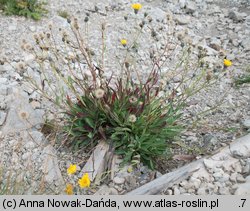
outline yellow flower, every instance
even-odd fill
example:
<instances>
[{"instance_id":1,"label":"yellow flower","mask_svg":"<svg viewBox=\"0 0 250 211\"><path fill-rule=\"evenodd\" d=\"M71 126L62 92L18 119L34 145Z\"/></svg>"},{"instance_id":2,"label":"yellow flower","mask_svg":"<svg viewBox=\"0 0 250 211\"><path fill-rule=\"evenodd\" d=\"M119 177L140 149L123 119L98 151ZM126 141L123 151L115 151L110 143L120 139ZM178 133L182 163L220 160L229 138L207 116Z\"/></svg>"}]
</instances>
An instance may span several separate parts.
<instances>
[{"instance_id":1,"label":"yellow flower","mask_svg":"<svg viewBox=\"0 0 250 211\"><path fill-rule=\"evenodd\" d=\"M233 64L232 63L230 60L226 59L224 59L224 65L225 67L229 67Z\"/></svg>"},{"instance_id":2,"label":"yellow flower","mask_svg":"<svg viewBox=\"0 0 250 211\"><path fill-rule=\"evenodd\" d=\"M129 166L127 170L128 174L129 173L133 172L133 167L131 166Z\"/></svg>"},{"instance_id":3,"label":"yellow flower","mask_svg":"<svg viewBox=\"0 0 250 211\"><path fill-rule=\"evenodd\" d=\"M67 184L65 189L65 193L68 195L73 195L73 185L71 184Z\"/></svg>"},{"instance_id":4,"label":"yellow flower","mask_svg":"<svg viewBox=\"0 0 250 211\"><path fill-rule=\"evenodd\" d=\"M139 13L138 12L142 7L143 6L139 3L135 3L131 5L133 6L132 7L134 10L135 14Z\"/></svg>"},{"instance_id":5,"label":"yellow flower","mask_svg":"<svg viewBox=\"0 0 250 211\"><path fill-rule=\"evenodd\" d=\"M125 39L123 39L120 41L123 46L125 47L127 44L127 40Z\"/></svg>"},{"instance_id":6,"label":"yellow flower","mask_svg":"<svg viewBox=\"0 0 250 211\"><path fill-rule=\"evenodd\" d=\"M82 178L78 180L78 183L81 188L89 187L90 185L90 181L88 173L85 173L82 177Z\"/></svg>"},{"instance_id":7,"label":"yellow flower","mask_svg":"<svg viewBox=\"0 0 250 211\"><path fill-rule=\"evenodd\" d=\"M74 174L77 170L77 166L72 164L71 164L67 170L67 172L69 175Z\"/></svg>"}]
</instances>

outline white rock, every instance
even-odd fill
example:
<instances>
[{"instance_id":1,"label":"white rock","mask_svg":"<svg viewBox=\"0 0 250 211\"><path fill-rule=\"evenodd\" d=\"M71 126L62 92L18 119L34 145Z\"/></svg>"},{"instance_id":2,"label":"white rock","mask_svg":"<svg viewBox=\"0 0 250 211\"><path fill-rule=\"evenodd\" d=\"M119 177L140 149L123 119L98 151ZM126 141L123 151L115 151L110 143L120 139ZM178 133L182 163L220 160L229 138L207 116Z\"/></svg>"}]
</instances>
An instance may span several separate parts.
<instances>
[{"instance_id":1,"label":"white rock","mask_svg":"<svg viewBox=\"0 0 250 211\"><path fill-rule=\"evenodd\" d=\"M241 44L244 48L245 51L250 51L250 39L248 38L244 39L241 43Z\"/></svg>"},{"instance_id":2,"label":"white rock","mask_svg":"<svg viewBox=\"0 0 250 211\"><path fill-rule=\"evenodd\" d=\"M113 180L114 183L120 185L120 184L124 184L125 180L125 178L119 177L115 177Z\"/></svg>"},{"instance_id":3,"label":"white rock","mask_svg":"<svg viewBox=\"0 0 250 211\"><path fill-rule=\"evenodd\" d=\"M190 23L190 17L184 16L176 16L175 18L176 22L180 25L186 25Z\"/></svg>"},{"instance_id":4,"label":"white rock","mask_svg":"<svg viewBox=\"0 0 250 211\"><path fill-rule=\"evenodd\" d=\"M180 190L176 187L175 186L173 192L174 190L174 194L172 195L180 195Z\"/></svg>"},{"instance_id":5,"label":"white rock","mask_svg":"<svg viewBox=\"0 0 250 211\"><path fill-rule=\"evenodd\" d=\"M233 173L232 173L230 177L230 181L234 182L235 184L237 180L236 177L237 179L237 174L239 173L235 172Z\"/></svg>"},{"instance_id":6,"label":"white rock","mask_svg":"<svg viewBox=\"0 0 250 211\"><path fill-rule=\"evenodd\" d=\"M8 80L7 78L0 78L0 85L3 84L7 84Z\"/></svg>"},{"instance_id":7,"label":"white rock","mask_svg":"<svg viewBox=\"0 0 250 211\"><path fill-rule=\"evenodd\" d=\"M215 179L215 181L217 181L221 178L223 177L224 172L220 169L218 170L221 170L213 174L213 176Z\"/></svg>"},{"instance_id":8,"label":"white rock","mask_svg":"<svg viewBox=\"0 0 250 211\"><path fill-rule=\"evenodd\" d=\"M41 106L40 102L39 102L35 100L34 100L30 103L33 109L37 109L41 107Z\"/></svg>"},{"instance_id":9,"label":"white rock","mask_svg":"<svg viewBox=\"0 0 250 211\"><path fill-rule=\"evenodd\" d=\"M222 166L223 162L224 161L220 161L209 159L204 159L204 164L206 167L206 168L210 169L214 169Z\"/></svg>"},{"instance_id":10,"label":"white rock","mask_svg":"<svg viewBox=\"0 0 250 211\"><path fill-rule=\"evenodd\" d=\"M239 12L231 10L228 15L229 18L236 22L242 21L247 15L246 13Z\"/></svg>"},{"instance_id":11,"label":"white rock","mask_svg":"<svg viewBox=\"0 0 250 211\"><path fill-rule=\"evenodd\" d=\"M236 191L235 191L234 195L250 195L250 182L246 182L248 183L239 184Z\"/></svg>"},{"instance_id":12,"label":"white rock","mask_svg":"<svg viewBox=\"0 0 250 211\"><path fill-rule=\"evenodd\" d=\"M151 10L153 11L150 11L149 15L155 20L160 21L160 22L164 20L165 18L166 20L166 12L159 8L156 7Z\"/></svg>"},{"instance_id":13,"label":"white rock","mask_svg":"<svg viewBox=\"0 0 250 211\"><path fill-rule=\"evenodd\" d=\"M27 149L32 149L37 145L32 141L28 141L30 142L28 142L23 146Z\"/></svg>"},{"instance_id":14,"label":"white rock","mask_svg":"<svg viewBox=\"0 0 250 211\"><path fill-rule=\"evenodd\" d=\"M0 110L0 125L1 127L4 123L6 119L7 113L3 111Z\"/></svg>"},{"instance_id":15,"label":"white rock","mask_svg":"<svg viewBox=\"0 0 250 211\"><path fill-rule=\"evenodd\" d=\"M27 152L23 154L22 157L23 160L26 160L31 157L31 152Z\"/></svg>"},{"instance_id":16,"label":"white rock","mask_svg":"<svg viewBox=\"0 0 250 211\"><path fill-rule=\"evenodd\" d=\"M207 189L204 187L202 187L197 190L197 195L207 195L208 193L207 194Z\"/></svg>"},{"instance_id":17,"label":"white rock","mask_svg":"<svg viewBox=\"0 0 250 211\"><path fill-rule=\"evenodd\" d=\"M246 128L250 128L250 119L247 119L243 121L243 126Z\"/></svg>"},{"instance_id":18,"label":"white rock","mask_svg":"<svg viewBox=\"0 0 250 211\"><path fill-rule=\"evenodd\" d=\"M115 188L111 188L106 185L102 185L100 188L94 195L118 195L118 192Z\"/></svg>"},{"instance_id":19,"label":"white rock","mask_svg":"<svg viewBox=\"0 0 250 211\"><path fill-rule=\"evenodd\" d=\"M1 85L0 88L0 95L4 95L4 96L8 95L8 87L5 85Z\"/></svg>"},{"instance_id":20,"label":"white rock","mask_svg":"<svg viewBox=\"0 0 250 211\"><path fill-rule=\"evenodd\" d=\"M27 54L26 56L25 54L24 61L27 65L28 64L32 63L35 59L35 56L32 54Z\"/></svg>"},{"instance_id":21,"label":"white rock","mask_svg":"<svg viewBox=\"0 0 250 211\"><path fill-rule=\"evenodd\" d=\"M36 31L36 27L34 26L30 26L29 28L31 32L35 32Z\"/></svg>"},{"instance_id":22,"label":"white rock","mask_svg":"<svg viewBox=\"0 0 250 211\"><path fill-rule=\"evenodd\" d=\"M43 122L43 112L40 110L34 110L29 103L29 100L27 94L21 91L17 90L15 90L13 94L11 96L11 100L9 104L9 110L5 125L3 126L2 131L5 133L17 131L22 130L24 130L28 128L41 125Z\"/></svg>"},{"instance_id":23,"label":"white rock","mask_svg":"<svg viewBox=\"0 0 250 211\"><path fill-rule=\"evenodd\" d=\"M246 180L241 174L237 174L236 180L238 181L236 182L242 183L246 182Z\"/></svg>"},{"instance_id":24,"label":"white rock","mask_svg":"<svg viewBox=\"0 0 250 211\"><path fill-rule=\"evenodd\" d=\"M219 190L219 194L222 195L231 195L229 189L229 187L220 187Z\"/></svg>"},{"instance_id":25,"label":"white rock","mask_svg":"<svg viewBox=\"0 0 250 211\"><path fill-rule=\"evenodd\" d=\"M201 180L198 179L194 177L190 177L189 181L192 187L196 189L198 189L199 188L201 184Z\"/></svg>"},{"instance_id":26,"label":"white rock","mask_svg":"<svg viewBox=\"0 0 250 211\"><path fill-rule=\"evenodd\" d=\"M214 180L211 174L209 174L207 170L205 168L201 168L193 174L192 177L199 179L206 182L210 182Z\"/></svg>"},{"instance_id":27,"label":"white rock","mask_svg":"<svg viewBox=\"0 0 250 211\"><path fill-rule=\"evenodd\" d=\"M186 5L186 0L179 0L179 5L182 10Z\"/></svg>"},{"instance_id":28,"label":"white rock","mask_svg":"<svg viewBox=\"0 0 250 211\"><path fill-rule=\"evenodd\" d=\"M220 40L216 38L212 38L210 43L210 47L216 50L217 51L219 51L221 48L221 41Z\"/></svg>"},{"instance_id":29,"label":"white rock","mask_svg":"<svg viewBox=\"0 0 250 211\"><path fill-rule=\"evenodd\" d=\"M46 146L42 152L43 162L42 170L45 176L44 175L45 182L49 183L47 184L53 184L55 181L58 184L64 185L64 180L61 174L61 172L58 165L58 161L56 156L56 152L54 148L50 145Z\"/></svg>"},{"instance_id":30,"label":"white rock","mask_svg":"<svg viewBox=\"0 0 250 211\"><path fill-rule=\"evenodd\" d=\"M170 189L169 188L166 192L166 195L173 195L173 191Z\"/></svg>"},{"instance_id":31,"label":"white rock","mask_svg":"<svg viewBox=\"0 0 250 211\"><path fill-rule=\"evenodd\" d=\"M189 1L186 3L186 12L189 13L193 14L196 10L197 8L195 2Z\"/></svg>"}]
</instances>

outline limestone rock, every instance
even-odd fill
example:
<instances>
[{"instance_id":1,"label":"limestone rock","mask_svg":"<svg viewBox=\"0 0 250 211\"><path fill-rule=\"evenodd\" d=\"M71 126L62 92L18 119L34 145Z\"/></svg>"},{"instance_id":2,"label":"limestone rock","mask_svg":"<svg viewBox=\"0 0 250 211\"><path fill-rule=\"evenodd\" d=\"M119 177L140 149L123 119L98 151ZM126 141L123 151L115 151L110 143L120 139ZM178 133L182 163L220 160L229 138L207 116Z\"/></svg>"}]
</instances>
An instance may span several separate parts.
<instances>
[{"instance_id":1,"label":"limestone rock","mask_svg":"<svg viewBox=\"0 0 250 211\"><path fill-rule=\"evenodd\" d=\"M247 182L242 184L238 184L238 186L234 194L237 195L250 195L250 176L247 177Z\"/></svg>"},{"instance_id":2,"label":"limestone rock","mask_svg":"<svg viewBox=\"0 0 250 211\"><path fill-rule=\"evenodd\" d=\"M231 10L228 15L229 18L236 22L239 22L244 20L244 19L247 15L247 14Z\"/></svg>"},{"instance_id":3,"label":"limestone rock","mask_svg":"<svg viewBox=\"0 0 250 211\"><path fill-rule=\"evenodd\" d=\"M27 94L18 90L11 95L11 99L8 106L9 107L8 118L7 116L6 122L2 129L3 133L13 132L17 131L24 130L37 126L40 126L43 122L43 111L41 110L34 110L28 101L29 101Z\"/></svg>"},{"instance_id":4,"label":"limestone rock","mask_svg":"<svg viewBox=\"0 0 250 211\"><path fill-rule=\"evenodd\" d=\"M243 121L243 125L244 127L249 129L250 127L250 119L245 119L247 120Z\"/></svg>"},{"instance_id":5,"label":"limestone rock","mask_svg":"<svg viewBox=\"0 0 250 211\"><path fill-rule=\"evenodd\" d=\"M125 178L119 177L115 177L113 180L114 183L119 185L124 184L125 180Z\"/></svg>"},{"instance_id":6,"label":"limestone rock","mask_svg":"<svg viewBox=\"0 0 250 211\"><path fill-rule=\"evenodd\" d=\"M42 153L43 159L43 163L42 170L45 176L44 178L45 180L48 184L56 184L56 186L64 185L64 181L59 168L55 150L51 145L47 145L49 146L45 147Z\"/></svg>"},{"instance_id":7,"label":"limestone rock","mask_svg":"<svg viewBox=\"0 0 250 211\"><path fill-rule=\"evenodd\" d=\"M0 126L2 126L4 124L7 114L6 112L0 110Z\"/></svg>"},{"instance_id":8,"label":"limestone rock","mask_svg":"<svg viewBox=\"0 0 250 211\"><path fill-rule=\"evenodd\" d=\"M176 16L175 18L176 22L180 25L186 25L190 23L190 18L187 16Z\"/></svg>"}]
</instances>

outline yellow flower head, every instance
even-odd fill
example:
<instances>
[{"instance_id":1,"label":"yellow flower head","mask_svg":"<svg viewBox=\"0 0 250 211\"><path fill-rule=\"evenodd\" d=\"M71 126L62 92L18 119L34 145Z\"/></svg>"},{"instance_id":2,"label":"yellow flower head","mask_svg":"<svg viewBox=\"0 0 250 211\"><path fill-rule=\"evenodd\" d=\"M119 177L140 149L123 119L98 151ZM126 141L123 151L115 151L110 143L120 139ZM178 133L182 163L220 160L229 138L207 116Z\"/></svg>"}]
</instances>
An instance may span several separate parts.
<instances>
[{"instance_id":1,"label":"yellow flower head","mask_svg":"<svg viewBox=\"0 0 250 211\"><path fill-rule=\"evenodd\" d=\"M129 166L127 170L128 174L129 173L133 172L133 167L131 166Z\"/></svg>"},{"instance_id":2,"label":"yellow flower head","mask_svg":"<svg viewBox=\"0 0 250 211\"><path fill-rule=\"evenodd\" d=\"M68 195L73 195L73 185L71 184L67 184L65 189L65 193Z\"/></svg>"},{"instance_id":3,"label":"yellow flower head","mask_svg":"<svg viewBox=\"0 0 250 211\"><path fill-rule=\"evenodd\" d=\"M127 44L127 40L125 39L123 39L120 41L123 46L125 47Z\"/></svg>"},{"instance_id":4,"label":"yellow flower head","mask_svg":"<svg viewBox=\"0 0 250 211\"><path fill-rule=\"evenodd\" d=\"M139 13L138 12L142 7L143 6L139 3L135 3L131 5L133 6L132 7L134 10L135 14Z\"/></svg>"},{"instance_id":5,"label":"yellow flower head","mask_svg":"<svg viewBox=\"0 0 250 211\"><path fill-rule=\"evenodd\" d=\"M225 67L229 67L233 64L232 63L230 60L226 59L224 59L224 65Z\"/></svg>"},{"instance_id":6,"label":"yellow flower head","mask_svg":"<svg viewBox=\"0 0 250 211\"><path fill-rule=\"evenodd\" d=\"M77 166L72 164L71 164L67 170L67 173L70 175L74 174L77 170Z\"/></svg>"},{"instance_id":7,"label":"yellow flower head","mask_svg":"<svg viewBox=\"0 0 250 211\"><path fill-rule=\"evenodd\" d=\"M88 173L85 173L82 177L82 178L78 180L78 183L81 189L82 188L89 187L91 182L90 183L90 179Z\"/></svg>"}]
</instances>

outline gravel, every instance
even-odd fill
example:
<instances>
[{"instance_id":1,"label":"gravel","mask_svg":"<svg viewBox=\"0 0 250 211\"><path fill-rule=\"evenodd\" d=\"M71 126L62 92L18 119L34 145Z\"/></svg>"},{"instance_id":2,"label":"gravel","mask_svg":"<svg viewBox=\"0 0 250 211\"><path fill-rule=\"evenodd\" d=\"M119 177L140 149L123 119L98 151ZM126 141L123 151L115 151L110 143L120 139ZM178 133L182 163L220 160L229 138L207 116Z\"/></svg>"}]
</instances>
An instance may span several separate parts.
<instances>
[{"instance_id":1,"label":"gravel","mask_svg":"<svg viewBox=\"0 0 250 211\"><path fill-rule=\"evenodd\" d=\"M0 15L0 50L0 61L6 58L8 62L0 63L0 171L4 171L2 181L6 182L9 175L13 178L26 181L32 181L22 193L30 194L43 192L49 194L64 193L65 183L77 180L77 176L69 178L66 171L70 163L80 163L79 169L89 155L83 152L74 153L66 147L54 143L51 137L41 133L41 129L46 117L52 119L56 116L48 114L48 109L54 109L35 92L30 87L23 78L27 73L32 74L39 81L39 67L35 64L33 55L28 54L21 49L23 39L31 41L34 33L39 33L48 29L48 24L52 21L55 32L60 27L65 30L69 29L68 21L58 15L57 11L66 9L69 14L77 17L82 25L86 16L86 12L90 13L89 30L89 37L92 41L94 50L98 49L100 42L100 23L104 20L107 24L107 45L111 47L107 51L107 70L117 67L116 59L117 49L122 50L119 44L119 40L124 37L132 40L132 31L131 26L134 21L133 17L125 21L123 17L131 13L130 1L99 1L95 0L91 1L70 0L66 1L55 0L48 3L49 15L38 22L22 17ZM225 70L225 77L209 88L189 99L183 117L191 119L187 124L187 129L181 136L180 141L196 155L208 154L228 144L249 131L250 127L250 89L248 83L237 88L233 84L235 78L245 74L249 71L250 42L249 36L250 30L250 18L249 1L217 1L209 0L205 1L195 0L166 1L162 0L150 1L142 0L143 8L153 20L149 27L153 27L156 34L155 38L156 42L152 42L143 36L140 43L147 49L156 49L161 47L166 38L166 34L171 30L166 21L167 17L176 21L174 40L178 43L187 42L206 52L205 59L208 63L210 72L215 75L221 70L224 56L232 60L233 66ZM232 152L235 158L229 162L205 160L204 164L206 168L195 173L191 177L167 190L163 193L168 195L191 194L203 195L210 194L217 194L224 195L231 194L240 195L249 194L250 186L250 171L249 150ZM92 194L122 194L133 189L178 166L167 164L161 172L156 172L149 170L143 166L139 166L131 172L127 172L128 166L115 172L114 181L107 180L95 189L79 193ZM138 51L143 61L139 67L147 72L148 68L146 55L144 51ZM91 12L96 5L105 16ZM151 29L145 28L144 33L152 33ZM194 48L194 56L198 56L198 50ZM205 115L198 115L206 109ZM191 126L198 120L195 128ZM184 149L182 151L176 153L187 153ZM221 103L217 109L212 108ZM176 85L179 79L175 77ZM22 172L23 168L29 171ZM144 15L140 12L139 17Z\"/></svg>"}]
</instances>

